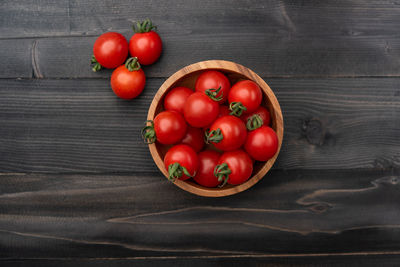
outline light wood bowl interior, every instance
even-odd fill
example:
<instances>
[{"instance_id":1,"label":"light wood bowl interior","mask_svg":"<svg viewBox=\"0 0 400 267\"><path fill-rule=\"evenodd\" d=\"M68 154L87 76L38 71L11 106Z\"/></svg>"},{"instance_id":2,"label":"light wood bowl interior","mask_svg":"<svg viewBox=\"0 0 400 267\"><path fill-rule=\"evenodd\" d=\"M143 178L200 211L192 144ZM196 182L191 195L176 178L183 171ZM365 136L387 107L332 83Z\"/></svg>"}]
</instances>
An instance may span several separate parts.
<instances>
[{"instance_id":1,"label":"light wood bowl interior","mask_svg":"<svg viewBox=\"0 0 400 267\"><path fill-rule=\"evenodd\" d=\"M217 70L227 75L232 85L240 80L247 79L252 80L258 84L263 92L263 99L262 106L266 107L270 112L272 122L271 127L276 131L279 141L279 145L278 150L274 157L266 162L260 162L256 161L254 167L252 176L245 183L234 186L228 184L222 188L210 188L204 187L198 184L191 179L184 181L177 179L174 184L182 189L197 195L209 197L220 197L235 194L245 190L251 187L266 175L274 163L279 153L281 147L283 136L283 119L280 106L273 92L264 80L251 70L241 65L232 62L220 60L210 60L196 63L185 67L181 69L174 74L163 83L156 94L150 106L148 113L148 120L154 120L155 116L163 110L163 98L170 89L179 86L185 86L189 88L194 89L195 82L199 74L205 70ZM167 179L168 174L164 166L163 159L165 154L171 146L162 145L157 142L153 144L149 144L149 148L152 156L156 164Z\"/></svg>"}]
</instances>

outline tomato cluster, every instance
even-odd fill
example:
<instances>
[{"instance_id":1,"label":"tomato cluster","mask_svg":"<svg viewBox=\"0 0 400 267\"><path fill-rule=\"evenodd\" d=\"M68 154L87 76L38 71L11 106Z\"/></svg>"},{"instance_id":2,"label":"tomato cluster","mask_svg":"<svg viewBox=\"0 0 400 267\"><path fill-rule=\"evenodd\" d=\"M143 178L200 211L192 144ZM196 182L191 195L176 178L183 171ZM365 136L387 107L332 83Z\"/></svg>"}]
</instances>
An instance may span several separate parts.
<instances>
[{"instance_id":1,"label":"tomato cluster","mask_svg":"<svg viewBox=\"0 0 400 267\"><path fill-rule=\"evenodd\" d=\"M164 98L163 103L164 111L158 113L153 121L148 121L142 131L142 135L147 144L156 142L170 147L164 158L164 164L171 181L178 179L184 180L192 178L199 184L206 187L221 187L226 184L237 185L243 183L249 179L253 171L254 161L267 161L275 155L278 149L278 138L274 130L270 128L271 118L269 111L261 105L262 99L262 91L256 83L250 80L239 81L232 85L227 77L221 72L214 70L208 70L201 73L197 79L193 89L185 87L176 87L170 90Z\"/></svg>"},{"instance_id":2,"label":"tomato cluster","mask_svg":"<svg viewBox=\"0 0 400 267\"><path fill-rule=\"evenodd\" d=\"M123 99L132 99L137 97L143 90L145 86L146 78L141 66L153 64L160 57L162 50L162 41L159 35L154 31L155 27L149 19L142 22L137 22L133 27L135 33L130 39L129 44L122 34L115 32L107 32L98 37L93 48L93 54L91 62L93 66L92 69L94 72L99 71L102 67L110 69L115 69L111 76L111 85L112 89L116 95ZM131 57L128 60L128 51Z\"/></svg>"}]
</instances>

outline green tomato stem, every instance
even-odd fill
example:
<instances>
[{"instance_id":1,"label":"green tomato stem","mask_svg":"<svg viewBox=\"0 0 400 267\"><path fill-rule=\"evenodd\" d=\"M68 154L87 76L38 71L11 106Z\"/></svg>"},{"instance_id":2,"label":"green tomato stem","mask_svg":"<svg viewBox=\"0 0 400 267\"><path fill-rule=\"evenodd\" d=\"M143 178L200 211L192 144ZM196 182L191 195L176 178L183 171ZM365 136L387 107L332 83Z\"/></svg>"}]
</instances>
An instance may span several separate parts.
<instances>
[{"instance_id":1,"label":"green tomato stem","mask_svg":"<svg viewBox=\"0 0 400 267\"><path fill-rule=\"evenodd\" d=\"M243 111L245 111L248 109L240 102L231 102L229 106L229 108L231 111L230 115L233 115L239 117L242 115Z\"/></svg>"},{"instance_id":2,"label":"green tomato stem","mask_svg":"<svg viewBox=\"0 0 400 267\"><path fill-rule=\"evenodd\" d=\"M154 122L151 120L147 120L145 123L145 127L143 127L141 133L143 138L145 142L145 143L150 144L154 143L156 140L156 136L154 128ZM151 125L147 125L150 121Z\"/></svg>"},{"instance_id":3,"label":"green tomato stem","mask_svg":"<svg viewBox=\"0 0 400 267\"><path fill-rule=\"evenodd\" d=\"M125 66L130 72L137 71L141 69L141 66L139 62L137 57L132 57L130 58L126 61Z\"/></svg>"},{"instance_id":4,"label":"green tomato stem","mask_svg":"<svg viewBox=\"0 0 400 267\"><path fill-rule=\"evenodd\" d=\"M191 175L186 168L180 165L180 164L176 162L174 163L169 165L168 168L169 177L168 178L171 182L175 182L177 178L178 179L181 178L183 174L184 174L189 177L193 177L195 175Z\"/></svg>"},{"instance_id":5,"label":"green tomato stem","mask_svg":"<svg viewBox=\"0 0 400 267\"><path fill-rule=\"evenodd\" d=\"M221 85L218 89L212 88L206 90L205 93L208 96L213 100L217 102L221 101L223 98L223 94L221 91L221 95L219 97L217 96L221 90Z\"/></svg>"},{"instance_id":6,"label":"green tomato stem","mask_svg":"<svg viewBox=\"0 0 400 267\"><path fill-rule=\"evenodd\" d=\"M144 33L152 31L157 29L157 27L153 25L151 20L150 19L146 19L142 22L138 21L134 23L132 27L135 33Z\"/></svg>"},{"instance_id":7,"label":"green tomato stem","mask_svg":"<svg viewBox=\"0 0 400 267\"><path fill-rule=\"evenodd\" d=\"M231 173L231 171L227 163L223 163L219 165L217 165L214 169L214 176L217 177L219 182L223 181L224 182L220 185L218 186L221 188L226 185L227 182Z\"/></svg>"},{"instance_id":8,"label":"green tomato stem","mask_svg":"<svg viewBox=\"0 0 400 267\"><path fill-rule=\"evenodd\" d=\"M263 125L263 121L261 117L257 114L253 114L247 121L246 126L249 131L251 131L259 128Z\"/></svg>"},{"instance_id":9,"label":"green tomato stem","mask_svg":"<svg viewBox=\"0 0 400 267\"><path fill-rule=\"evenodd\" d=\"M96 59L94 55L93 54L91 59L92 71L95 72L96 72L102 69L102 67L98 61Z\"/></svg>"},{"instance_id":10,"label":"green tomato stem","mask_svg":"<svg viewBox=\"0 0 400 267\"><path fill-rule=\"evenodd\" d=\"M222 141L223 139L223 135L220 128L218 128L218 129L210 131L208 129L205 133L205 141L208 145L210 142L217 143L218 143Z\"/></svg>"}]
</instances>

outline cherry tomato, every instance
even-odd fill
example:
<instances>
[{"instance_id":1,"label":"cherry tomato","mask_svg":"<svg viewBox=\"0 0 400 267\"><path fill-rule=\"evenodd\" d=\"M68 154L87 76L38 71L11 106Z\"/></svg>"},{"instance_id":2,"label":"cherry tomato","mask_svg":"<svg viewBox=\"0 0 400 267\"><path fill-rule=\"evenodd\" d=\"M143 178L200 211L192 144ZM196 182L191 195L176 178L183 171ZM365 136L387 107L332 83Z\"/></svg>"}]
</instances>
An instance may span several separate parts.
<instances>
[{"instance_id":1,"label":"cherry tomato","mask_svg":"<svg viewBox=\"0 0 400 267\"><path fill-rule=\"evenodd\" d=\"M231 115L227 115L219 118L211 125L210 130L206 135L206 141L213 144L217 148L224 151L228 151L235 150L241 147L244 143L246 139L247 131L243 121L236 117Z\"/></svg>"},{"instance_id":2,"label":"cherry tomato","mask_svg":"<svg viewBox=\"0 0 400 267\"><path fill-rule=\"evenodd\" d=\"M208 125L212 123L219 114L219 104L215 101L205 94L200 92L195 92L187 98L186 103L184 107L184 116L186 120L191 126L200 128Z\"/></svg>"},{"instance_id":3,"label":"cherry tomato","mask_svg":"<svg viewBox=\"0 0 400 267\"><path fill-rule=\"evenodd\" d=\"M148 121L152 124L149 126L145 126L142 130L142 135L144 139L147 143L153 143L157 140L160 144L174 144L180 141L185 136L187 129L187 125L182 115L175 111L163 111L158 114L153 121Z\"/></svg>"},{"instance_id":4,"label":"cherry tomato","mask_svg":"<svg viewBox=\"0 0 400 267\"><path fill-rule=\"evenodd\" d=\"M201 151L201 150L204 146L204 132L201 130L203 129L191 127L189 126L185 135L181 141L182 144L186 144L190 146L197 152Z\"/></svg>"},{"instance_id":5,"label":"cherry tomato","mask_svg":"<svg viewBox=\"0 0 400 267\"><path fill-rule=\"evenodd\" d=\"M207 150L200 152L198 155L199 165L198 170L195 176L193 177L196 182L201 185L207 187L215 187L221 183L223 181L218 181L218 179L214 174L214 170L218 163L218 161L221 155L220 153L212 150Z\"/></svg>"},{"instance_id":6,"label":"cherry tomato","mask_svg":"<svg viewBox=\"0 0 400 267\"><path fill-rule=\"evenodd\" d=\"M160 57L162 50L162 41L159 35L153 29L155 28L149 18L141 23L139 22L136 23L136 27L134 27L135 34L131 38L129 42L129 52L131 56L137 57L142 65L149 65L154 63Z\"/></svg>"},{"instance_id":7,"label":"cherry tomato","mask_svg":"<svg viewBox=\"0 0 400 267\"><path fill-rule=\"evenodd\" d=\"M176 179L185 180L191 177L195 176L198 168L198 158L196 153L190 146L183 144L179 144L169 149L164 158L164 163L165 167L169 174L169 178L173 183Z\"/></svg>"},{"instance_id":8,"label":"cherry tomato","mask_svg":"<svg viewBox=\"0 0 400 267\"><path fill-rule=\"evenodd\" d=\"M111 85L112 89L116 95L123 99L132 99L138 96L143 90L145 86L146 79L145 75L138 62L136 58L131 58L127 60L125 65L120 66L114 70L111 76Z\"/></svg>"},{"instance_id":9,"label":"cherry tomato","mask_svg":"<svg viewBox=\"0 0 400 267\"><path fill-rule=\"evenodd\" d=\"M250 80L244 80L238 82L232 86L228 96L228 100L230 104L230 108L235 115L240 117L243 112L245 114L254 112L258 108L261 103L262 99L262 93L260 87L254 82Z\"/></svg>"},{"instance_id":10,"label":"cherry tomato","mask_svg":"<svg viewBox=\"0 0 400 267\"><path fill-rule=\"evenodd\" d=\"M267 126L261 126L261 127L251 131L249 131L244 147L246 151L250 156L256 160L261 161L266 161L271 158L275 155L278 149L278 138L274 130Z\"/></svg>"},{"instance_id":11,"label":"cherry tomato","mask_svg":"<svg viewBox=\"0 0 400 267\"><path fill-rule=\"evenodd\" d=\"M92 59L92 63L94 63L93 71L97 71L101 69L101 67L110 68L116 68L124 63L128 55L128 45L127 41L123 35L119 33L115 32L108 32L103 34L98 37L94 44L93 51L94 55Z\"/></svg>"},{"instance_id":12,"label":"cherry tomato","mask_svg":"<svg viewBox=\"0 0 400 267\"><path fill-rule=\"evenodd\" d=\"M194 91L186 87L177 87L175 88L174 88L165 96L164 101L164 106L165 110L173 110L183 114L184 106L187 100L187 99Z\"/></svg>"},{"instance_id":13,"label":"cherry tomato","mask_svg":"<svg viewBox=\"0 0 400 267\"><path fill-rule=\"evenodd\" d=\"M231 151L223 153L219 160L217 165L214 171L214 174L218 179L220 181L224 180L222 186L228 183L232 185L236 185L241 184L248 180L252 173L253 169L253 164L252 160L249 155L245 152L240 149L239 150Z\"/></svg>"},{"instance_id":14,"label":"cherry tomato","mask_svg":"<svg viewBox=\"0 0 400 267\"><path fill-rule=\"evenodd\" d=\"M209 70L211 71L206 71L201 74L197 79L195 85L195 90L199 92L203 92L214 97L212 98L217 101L221 104L227 101L229 91L231 86L229 81L227 77L222 73L214 70Z\"/></svg>"},{"instance_id":15,"label":"cherry tomato","mask_svg":"<svg viewBox=\"0 0 400 267\"><path fill-rule=\"evenodd\" d=\"M243 123L247 124L249 119L253 117L254 115L258 115L262 120L262 125L264 125L268 126L270 123L271 119L269 111L265 108L261 106L259 106L254 112L246 114L244 114L241 116L239 117L245 122Z\"/></svg>"}]
</instances>

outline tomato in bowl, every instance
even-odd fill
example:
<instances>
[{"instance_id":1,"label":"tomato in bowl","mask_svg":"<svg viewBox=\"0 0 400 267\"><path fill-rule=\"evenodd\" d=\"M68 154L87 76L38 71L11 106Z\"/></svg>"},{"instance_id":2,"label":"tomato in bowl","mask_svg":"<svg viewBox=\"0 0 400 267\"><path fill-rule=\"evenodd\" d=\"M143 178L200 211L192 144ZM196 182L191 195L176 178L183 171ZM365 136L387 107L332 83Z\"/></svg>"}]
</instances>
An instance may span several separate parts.
<instances>
[{"instance_id":1,"label":"tomato in bowl","mask_svg":"<svg viewBox=\"0 0 400 267\"><path fill-rule=\"evenodd\" d=\"M275 95L266 82L253 71L243 66L233 62L218 60L209 60L200 62L184 67L172 75L163 83L154 97L149 109L147 119L152 122L158 114L164 111L163 105L165 96L173 89L179 87L191 88L195 93L195 89L197 78L203 73L209 70L221 72L228 78L229 82L233 85L243 81L251 81L258 85L262 93L261 102L261 106L269 112L270 116L269 127L276 133L277 141L277 149L274 155L266 161L255 161L252 170L250 178L241 184L227 184L222 187L208 187L200 185L193 179L174 179L173 183L182 189L197 195L209 197L219 197L231 195L241 192L251 187L264 177L271 168L278 156L283 137L283 119L281 109L278 101ZM149 144L149 149L155 163L167 179L170 175L164 164L164 159L167 152L171 147L171 145L164 145L158 142ZM249 106L251 112L256 109ZM216 149L209 145L211 150ZM256 96L258 100L261 97Z\"/></svg>"}]
</instances>

